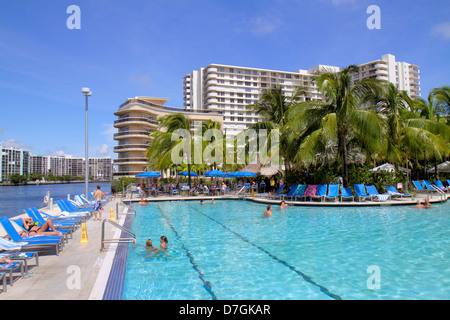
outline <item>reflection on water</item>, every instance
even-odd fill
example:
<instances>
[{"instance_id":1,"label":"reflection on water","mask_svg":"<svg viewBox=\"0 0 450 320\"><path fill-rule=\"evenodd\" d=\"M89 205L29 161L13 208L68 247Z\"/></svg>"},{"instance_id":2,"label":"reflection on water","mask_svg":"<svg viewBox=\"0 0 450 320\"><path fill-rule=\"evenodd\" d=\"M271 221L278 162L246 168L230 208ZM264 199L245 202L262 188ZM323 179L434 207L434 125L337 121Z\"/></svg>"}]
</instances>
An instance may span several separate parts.
<instances>
[{"instance_id":1,"label":"reflection on water","mask_svg":"<svg viewBox=\"0 0 450 320\"><path fill-rule=\"evenodd\" d=\"M32 207L41 207L43 204L43 199L49 189L50 191L50 197L54 199L54 201L66 198L69 193L72 200L74 195L84 194L85 189L84 183L71 183L69 184L59 184L37 185L13 186L0 186L0 217L5 216L9 218L25 213L23 210ZM111 184L110 182L102 182L100 183L94 182L89 184L89 190L90 192L94 191L97 185L101 185L101 190L105 192L111 192L110 188Z\"/></svg>"}]
</instances>

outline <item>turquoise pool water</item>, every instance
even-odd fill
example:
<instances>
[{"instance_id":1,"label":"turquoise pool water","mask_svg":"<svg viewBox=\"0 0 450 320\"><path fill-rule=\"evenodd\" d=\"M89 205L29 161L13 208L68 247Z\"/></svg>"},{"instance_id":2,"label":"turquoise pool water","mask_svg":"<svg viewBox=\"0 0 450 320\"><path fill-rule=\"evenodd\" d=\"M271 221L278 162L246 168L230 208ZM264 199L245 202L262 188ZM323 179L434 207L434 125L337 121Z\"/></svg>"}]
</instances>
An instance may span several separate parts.
<instances>
[{"instance_id":1,"label":"turquoise pool water","mask_svg":"<svg viewBox=\"0 0 450 320\"><path fill-rule=\"evenodd\" d=\"M204 299L280 300L297 299L450 299L450 217L448 204L436 205L427 210L407 206L395 207L379 207L347 208L292 207L282 210L274 205L272 217L262 217L265 205L243 200L217 200L215 206L209 200L203 205L196 201L154 203L146 206L135 205L137 213L132 222L132 231L137 234L138 243L142 244L150 237L157 246L161 235L167 236L169 243L168 257L164 254L149 257L144 248L130 245L129 249L123 299L163 299L167 300Z\"/></svg>"}]
</instances>

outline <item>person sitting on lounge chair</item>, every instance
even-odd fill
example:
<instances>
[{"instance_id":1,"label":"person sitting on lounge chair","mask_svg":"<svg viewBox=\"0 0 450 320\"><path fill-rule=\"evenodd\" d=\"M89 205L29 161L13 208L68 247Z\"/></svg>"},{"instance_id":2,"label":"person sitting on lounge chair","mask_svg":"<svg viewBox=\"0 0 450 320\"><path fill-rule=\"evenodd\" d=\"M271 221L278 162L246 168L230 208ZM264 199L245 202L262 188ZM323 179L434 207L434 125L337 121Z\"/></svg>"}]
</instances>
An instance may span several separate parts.
<instances>
[{"instance_id":1,"label":"person sitting on lounge chair","mask_svg":"<svg viewBox=\"0 0 450 320\"><path fill-rule=\"evenodd\" d=\"M42 226L38 226L34 223L32 218L23 218L23 227L27 230L29 235L34 235L38 234L43 235L55 235L62 236L63 234L55 228L51 220L47 220ZM51 229L54 231L49 231Z\"/></svg>"},{"instance_id":2,"label":"person sitting on lounge chair","mask_svg":"<svg viewBox=\"0 0 450 320\"><path fill-rule=\"evenodd\" d=\"M14 263L14 261L7 258L1 258L0 261L0 263ZM0 270L2 267L3 266L0 266Z\"/></svg>"}]
</instances>

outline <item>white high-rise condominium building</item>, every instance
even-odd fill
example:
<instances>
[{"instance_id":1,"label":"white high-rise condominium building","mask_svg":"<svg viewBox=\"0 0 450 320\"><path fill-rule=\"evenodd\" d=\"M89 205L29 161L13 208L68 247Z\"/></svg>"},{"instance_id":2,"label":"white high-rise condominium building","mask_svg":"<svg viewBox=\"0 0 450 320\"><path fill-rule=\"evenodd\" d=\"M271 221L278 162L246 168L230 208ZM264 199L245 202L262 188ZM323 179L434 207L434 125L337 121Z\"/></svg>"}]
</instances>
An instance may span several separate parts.
<instances>
[{"instance_id":1,"label":"white high-rise condominium building","mask_svg":"<svg viewBox=\"0 0 450 320\"><path fill-rule=\"evenodd\" d=\"M183 87L185 108L192 111L217 111L223 113L223 127L227 134L235 135L255 123L261 120L260 116L253 113L249 110L248 105L258 102L261 92L272 87L281 87L286 96L290 96L298 86L302 86L307 88L309 92L308 96L303 97L303 101L312 100L322 100L321 96L312 80L315 73L327 69L334 72L340 71L339 67L319 65L308 70L300 70L291 72L216 64L212 64L194 71L184 77ZM352 77L355 82L363 78L376 78L389 81L397 85L399 89L407 91L412 98L420 98L420 71L418 66L403 62L396 62L395 56L388 54L382 56L382 59L366 63L360 65L360 72Z\"/></svg>"}]
</instances>

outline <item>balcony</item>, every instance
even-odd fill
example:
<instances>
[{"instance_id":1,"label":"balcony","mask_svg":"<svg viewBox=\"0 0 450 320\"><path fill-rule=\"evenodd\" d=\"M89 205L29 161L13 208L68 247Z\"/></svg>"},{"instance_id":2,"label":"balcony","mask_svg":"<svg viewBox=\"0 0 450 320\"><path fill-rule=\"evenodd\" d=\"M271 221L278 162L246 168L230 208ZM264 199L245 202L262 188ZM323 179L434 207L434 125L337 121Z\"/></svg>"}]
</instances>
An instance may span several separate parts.
<instances>
[{"instance_id":1,"label":"balcony","mask_svg":"<svg viewBox=\"0 0 450 320\"><path fill-rule=\"evenodd\" d=\"M131 157L129 158L124 158L114 159L114 165L130 165L135 164L140 165L144 165L148 163L148 159L144 157Z\"/></svg>"},{"instance_id":2,"label":"balcony","mask_svg":"<svg viewBox=\"0 0 450 320\"><path fill-rule=\"evenodd\" d=\"M138 151L145 152L146 150L149 146L148 144L126 144L124 145L119 145L114 147L114 152L118 153L121 152Z\"/></svg>"},{"instance_id":3,"label":"balcony","mask_svg":"<svg viewBox=\"0 0 450 320\"><path fill-rule=\"evenodd\" d=\"M149 136L153 131L154 130L145 131L135 130L131 130L129 131L120 132L115 134L114 135L114 139L117 140L126 139L134 137L141 138L148 138Z\"/></svg>"},{"instance_id":4,"label":"balcony","mask_svg":"<svg viewBox=\"0 0 450 320\"><path fill-rule=\"evenodd\" d=\"M158 126L158 121L155 119L148 118L144 117L127 117L129 118L124 118L114 121L114 127L118 127L135 124L138 125L147 125Z\"/></svg>"}]
</instances>

